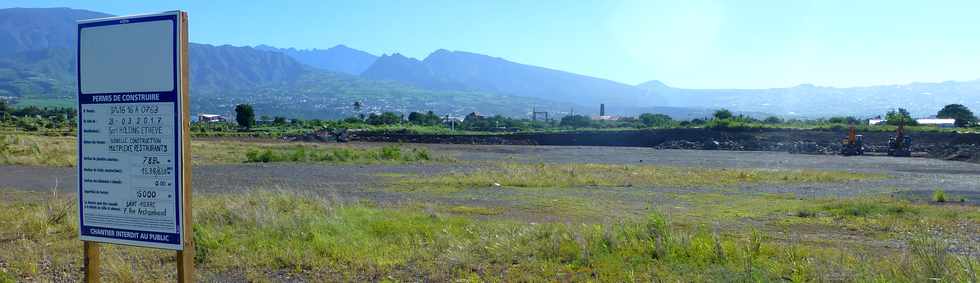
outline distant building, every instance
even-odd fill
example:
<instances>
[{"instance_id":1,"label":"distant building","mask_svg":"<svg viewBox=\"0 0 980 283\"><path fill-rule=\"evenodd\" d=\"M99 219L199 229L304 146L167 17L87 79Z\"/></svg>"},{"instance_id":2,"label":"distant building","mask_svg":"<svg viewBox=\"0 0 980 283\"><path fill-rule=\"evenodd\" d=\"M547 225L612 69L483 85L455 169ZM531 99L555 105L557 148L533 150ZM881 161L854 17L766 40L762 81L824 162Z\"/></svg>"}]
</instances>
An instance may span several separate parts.
<instances>
[{"instance_id":1,"label":"distant building","mask_svg":"<svg viewBox=\"0 0 980 283\"><path fill-rule=\"evenodd\" d=\"M617 121L623 118L619 116L604 115L600 115L598 116L592 116L591 119L595 121Z\"/></svg>"},{"instance_id":2,"label":"distant building","mask_svg":"<svg viewBox=\"0 0 980 283\"><path fill-rule=\"evenodd\" d=\"M480 113L476 112L472 112L464 117L463 121L470 120L479 120L485 118Z\"/></svg>"},{"instance_id":3,"label":"distant building","mask_svg":"<svg viewBox=\"0 0 980 283\"><path fill-rule=\"evenodd\" d=\"M881 118L873 118L868 120L868 124L871 125L880 125L884 124L885 120Z\"/></svg>"},{"instance_id":4,"label":"distant building","mask_svg":"<svg viewBox=\"0 0 980 283\"><path fill-rule=\"evenodd\" d=\"M255 121L256 123L256 125L269 125L273 124L273 120L274 121L272 117L261 117Z\"/></svg>"},{"instance_id":5,"label":"distant building","mask_svg":"<svg viewBox=\"0 0 980 283\"><path fill-rule=\"evenodd\" d=\"M222 122L226 121L226 118L221 115L213 114L205 114L201 113L203 114L198 114L198 121L201 122Z\"/></svg>"},{"instance_id":6,"label":"distant building","mask_svg":"<svg viewBox=\"0 0 980 283\"><path fill-rule=\"evenodd\" d=\"M928 126L936 126L940 128L955 128L955 119L949 118L920 118L915 120L919 125Z\"/></svg>"},{"instance_id":7,"label":"distant building","mask_svg":"<svg viewBox=\"0 0 980 283\"><path fill-rule=\"evenodd\" d=\"M464 121L464 117L452 116L445 116L443 117L442 118L442 122L447 124L452 123L460 123Z\"/></svg>"}]
</instances>

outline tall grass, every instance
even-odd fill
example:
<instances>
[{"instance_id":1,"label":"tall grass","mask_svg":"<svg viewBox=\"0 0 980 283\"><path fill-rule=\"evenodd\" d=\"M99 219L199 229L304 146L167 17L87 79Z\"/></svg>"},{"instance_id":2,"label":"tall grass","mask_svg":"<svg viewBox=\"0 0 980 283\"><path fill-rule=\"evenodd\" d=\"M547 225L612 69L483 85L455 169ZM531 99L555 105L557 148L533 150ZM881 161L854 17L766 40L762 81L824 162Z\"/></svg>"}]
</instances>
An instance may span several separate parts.
<instances>
[{"instance_id":1,"label":"tall grass","mask_svg":"<svg viewBox=\"0 0 980 283\"><path fill-rule=\"evenodd\" d=\"M16 165L49 166L69 167L76 165L76 144L74 138L28 135L0 134L0 165Z\"/></svg>"},{"instance_id":2,"label":"tall grass","mask_svg":"<svg viewBox=\"0 0 980 283\"><path fill-rule=\"evenodd\" d=\"M253 149L246 152L246 162L259 162L263 163L274 162L333 162L337 163L350 162L417 162L434 160L428 149L422 148L413 148L405 150L398 146L384 146L376 148L328 148L300 147Z\"/></svg>"},{"instance_id":3,"label":"tall grass","mask_svg":"<svg viewBox=\"0 0 980 283\"><path fill-rule=\"evenodd\" d=\"M426 185L443 185L465 187L481 187L496 184L513 187L572 187L593 186L616 187L649 186L668 186L683 187L706 186L726 186L749 183L770 183L777 184L827 182L846 182L885 178L885 175L836 171L802 170L722 169L655 166L612 165L604 164L544 164L504 163L495 170L484 170L460 173L452 173L436 177L418 178L404 181L411 184Z\"/></svg>"},{"instance_id":4,"label":"tall grass","mask_svg":"<svg viewBox=\"0 0 980 283\"><path fill-rule=\"evenodd\" d=\"M191 141L192 160L195 165L212 164L228 164L250 162L317 162L352 163L452 161L452 157L436 154L425 148L406 148L395 145L379 147L364 147L300 143L241 142L227 141ZM15 134L0 134L0 165L19 165L73 167L77 162L77 145L75 137L61 137Z\"/></svg>"},{"instance_id":5,"label":"tall grass","mask_svg":"<svg viewBox=\"0 0 980 283\"><path fill-rule=\"evenodd\" d=\"M220 276L231 274L250 280L267 280L286 276L314 281L563 281L631 282L636 281L849 281L908 282L938 281L968 282L976 279L977 259L948 252L950 245L929 233L915 234L905 248L893 252L778 241L759 230L729 231L673 223L663 214L653 213L644 219L587 224L565 223L532 224L508 221L479 220L438 214L410 206L385 208L363 203L341 203L312 195L284 192L257 192L241 194L204 196L195 201L196 263L204 276ZM24 281L77 281L81 247L77 234L74 202L62 197L43 205L36 201L2 202L1 226L13 228L0 231L0 261L8 263L6 273ZM106 281L172 280L172 254L151 250L109 246L104 253Z\"/></svg>"}]
</instances>

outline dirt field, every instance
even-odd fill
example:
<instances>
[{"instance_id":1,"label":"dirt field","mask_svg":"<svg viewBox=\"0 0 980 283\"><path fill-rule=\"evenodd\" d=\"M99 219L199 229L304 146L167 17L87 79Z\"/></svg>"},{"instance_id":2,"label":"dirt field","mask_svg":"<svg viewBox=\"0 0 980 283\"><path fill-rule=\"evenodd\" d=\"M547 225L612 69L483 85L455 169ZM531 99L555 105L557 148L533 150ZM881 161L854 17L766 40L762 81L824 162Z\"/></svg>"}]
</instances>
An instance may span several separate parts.
<instances>
[{"instance_id":1,"label":"dirt field","mask_svg":"<svg viewBox=\"0 0 980 283\"><path fill-rule=\"evenodd\" d=\"M918 200L926 199L937 188L964 198L971 204L980 204L980 164L920 158L899 158L875 156L853 157L810 155L793 155L777 152L673 150L655 150L648 148L618 147L479 145L416 145L453 156L461 162L449 163L393 165L335 165L282 163L217 165L195 166L193 178L195 192L214 193L261 189L311 190L344 198L366 198L371 200L392 201L412 198L411 194L376 190L386 182L403 175L426 175L448 172L486 169L492 162L505 161L539 163L583 163L664 165L668 166L722 168L802 169L835 170L888 174L890 179L840 184L760 185L742 186L741 191L755 192L790 193L801 197L846 196L869 194L894 194L913 197ZM0 166L0 187L37 191L52 191L73 192L75 187L74 169L50 167ZM665 188L639 188L660 191Z\"/></svg>"}]
</instances>

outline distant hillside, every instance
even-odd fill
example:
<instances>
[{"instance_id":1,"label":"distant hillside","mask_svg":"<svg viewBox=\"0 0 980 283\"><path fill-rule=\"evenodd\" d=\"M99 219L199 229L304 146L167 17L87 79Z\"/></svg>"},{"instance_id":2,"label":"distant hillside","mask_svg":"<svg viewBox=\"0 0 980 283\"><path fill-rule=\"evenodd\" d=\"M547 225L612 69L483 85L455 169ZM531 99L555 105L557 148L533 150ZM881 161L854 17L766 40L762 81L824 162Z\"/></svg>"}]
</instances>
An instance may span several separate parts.
<instances>
[{"instance_id":1,"label":"distant hillside","mask_svg":"<svg viewBox=\"0 0 980 283\"><path fill-rule=\"evenodd\" d=\"M191 43L189 52L190 62L192 111L230 114L237 103L253 103L260 115L280 115L305 118L341 118L369 112L392 111L403 112L432 110L442 113L460 116L472 112L521 116L530 111L530 105L565 109L573 106L569 104L531 98L513 97L488 92L466 91L428 90L400 83L369 80L353 75L321 70L301 63L280 51L268 51L249 47L221 46ZM104 17L112 15L87 11L64 9L0 9L0 15L18 14L13 18L21 19L35 17L43 19L65 17L70 20L32 21L24 27L32 30L17 30L18 25L7 26L0 40L1 46L16 46L11 53L0 55L0 96L25 101L57 101L56 105L71 105L75 95L75 55L74 48L75 20L93 17ZM59 38L72 35L69 40L11 40L15 38ZM355 111L352 106L354 101L361 101L365 107L360 111ZM332 48L333 52L341 52L345 48ZM0 18L0 22L13 22L6 18Z\"/></svg>"},{"instance_id":2,"label":"distant hillside","mask_svg":"<svg viewBox=\"0 0 980 283\"><path fill-rule=\"evenodd\" d=\"M282 53L258 50L248 47L237 47L228 45L216 46L192 43L189 50L190 70L192 88L197 91L216 92L231 90L249 89L269 84L277 84L288 83L311 71L309 67L295 61Z\"/></svg>"},{"instance_id":3,"label":"distant hillside","mask_svg":"<svg viewBox=\"0 0 980 283\"><path fill-rule=\"evenodd\" d=\"M246 89L268 84L293 81L309 71L309 67L300 64L280 53L260 51L245 47L215 46L191 43L189 52L191 65L190 69L192 90L196 92L210 92ZM55 48L22 52L0 57L0 96L38 96L71 97L75 96L75 54L72 49L62 48Z\"/></svg>"},{"instance_id":4,"label":"distant hillside","mask_svg":"<svg viewBox=\"0 0 980 283\"><path fill-rule=\"evenodd\" d=\"M306 49L284 48L278 48L266 45L259 45L254 48L259 50L280 52L304 64L324 70L349 74L354 75L359 75L371 65L378 57L372 54L343 45L339 45L326 49Z\"/></svg>"},{"instance_id":5,"label":"distant hillside","mask_svg":"<svg viewBox=\"0 0 980 283\"><path fill-rule=\"evenodd\" d=\"M380 58L370 67L360 75L365 78L380 80L395 81L404 83L423 88L431 89L452 90L465 90L476 89L459 82L454 82L436 72L422 61L396 53L392 55L384 55Z\"/></svg>"},{"instance_id":6,"label":"distant hillside","mask_svg":"<svg viewBox=\"0 0 980 283\"><path fill-rule=\"evenodd\" d=\"M75 29L77 20L112 16L108 14L90 11L65 8L11 8L9 9L0 9L0 55L6 55L20 52L38 50L50 48L67 48L74 45L76 33Z\"/></svg>"},{"instance_id":7,"label":"distant hillside","mask_svg":"<svg viewBox=\"0 0 980 283\"><path fill-rule=\"evenodd\" d=\"M471 112L478 112L491 115L495 114L521 117L526 116L531 110L529 105L535 105L547 109L567 109L573 105L558 102L522 97L511 97L485 92L428 90L405 85L397 82L381 82L344 74L314 71L304 74L295 81L285 84L271 84L251 89L236 91L228 91L192 96L192 111L231 114L234 105L241 103L249 103L254 105L259 115L280 115L303 118L344 118L362 114L389 111L407 114L412 111L424 111L431 110L444 115L463 116ZM364 104L361 110L355 110L353 104L356 100Z\"/></svg>"},{"instance_id":8,"label":"distant hillside","mask_svg":"<svg viewBox=\"0 0 980 283\"><path fill-rule=\"evenodd\" d=\"M421 61L396 54L380 58L361 75L366 78L397 81L425 88L452 90L475 90L509 95L568 102L583 105L596 105L603 102L614 108L657 105L659 98L646 90L617 82L539 67L511 62L504 59L473 53L455 51L437 50Z\"/></svg>"},{"instance_id":9,"label":"distant hillside","mask_svg":"<svg viewBox=\"0 0 980 283\"><path fill-rule=\"evenodd\" d=\"M836 115L851 115L861 117L868 117L883 114L889 110L900 107L908 109L914 116L926 116L933 115L945 105L955 103L962 104L972 109L980 109L980 80L973 81L932 83L914 83L910 84L846 88L823 87L811 85L804 85L788 88L756 89L682 89L670 87L658 81L653 81L637 85L654 92L665 98L665 105L676 107L725 108L747 112L763 112L786 116L821 117Z\"/></svg>"},{"instance_id":10,"label":"distant hillside","mask_svg":"<svg viewBox=\"0 0 980 283\"><path fill-rule=\"evenodd\" d=\"M0 96L11 97L20 97L32 95L39 95L51 98L61 98L65 99L74 98L76 88L75 83L75 53L68 49L59 48L25 51L5 56L0 56Z\"/></svg>"}]
</instances>

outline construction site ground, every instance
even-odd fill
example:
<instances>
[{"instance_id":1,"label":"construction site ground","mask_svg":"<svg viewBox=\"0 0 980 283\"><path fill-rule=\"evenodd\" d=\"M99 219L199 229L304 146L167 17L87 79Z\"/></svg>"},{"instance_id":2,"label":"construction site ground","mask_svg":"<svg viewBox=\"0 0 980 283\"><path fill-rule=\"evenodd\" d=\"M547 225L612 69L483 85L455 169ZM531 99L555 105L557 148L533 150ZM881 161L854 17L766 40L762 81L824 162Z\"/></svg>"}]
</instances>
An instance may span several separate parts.
<instances>
[{"instance_id":1,"label":"construction site ground","mask_svg":"<svg viewBox=\"0 0 980 283\"><path fill-rule=\"evenodd\" d=\"M319 197L332 204L366 205L393 209L388 211L422 210L431 217L453 216L491 223L517 223L534 226L542 222L585 227L626 223L657 214L664 215L677 228L747 237L755 232L781 244L794 245L801 244L857 253L871 258L907 255L913 235L928 235L943 242L943 252L972 259L980 256L980 226L976 223L980 201L980 164L925 158L903 158L880 156L797 155L770 151L682 150L632 147L411 144L402 147L426 147L433 155L448 157L430 162L411 162L399 164L253 163L195 165L192 172L194 197L203 201L255 192ZM879 176L830 182L737 182L733 185L621 186L580 185L549 187L499 185L496 179L483 183L456 183L446 177L486 170L499 170L508 163L516 166L610 164L627 167L654 166L677 168L709 168L713 170L780 170L816 172L855 172L862 176ZM0 166L0 197L16 206L42 205L51 202L70 204L76 189L75 167ZM203 276L211 281L242 281L228 279L244 276L235 271L214 271L204 268ZM355 142L342 146L377 147L391 144ZM427 178L438 179L446 185L414 185ZM939 189L946 193L947 202L935 202L932 195ZM271 270L266 276L283 279L283 271ZM56 266L49 269L56 270L73 270L73 266Z\"/></svg>"},{"instance_id":2,"label":"construction site ground","mask_svg":"<svg viewBox=\"0 0 980 283\"><path fill-rule=\"evenodd\" d=\"M425 147L437 154L451 156L458 161L416 164L338 165L324 164L262 163L195 166L192 174L195 193L222 193L258 189L304 190L349 199L363 199L385 202L395 202L418 199L417 194L385 190L386 185L401 176L405 178L446 173L488 169L501 162L552 163L587 163L653 165L683 167L780 169L809 169L877 173L889 175L885 179L845 183L780 185L754 184L740 185L737 192L790 194L801 197L827 197L877 194L909 198L915 201L927 201L931 193L938 189L963 198L969 204L980 204L980 164L924 158L906 158L879 156L796 155L781 152L704 150L663 150L635 147L478 145L477 145L416 144L412 147ZM76 181L75 169L59 167L0 166L0 188L40 191L74 192ZM495 194L492 190L482 194L458 200L447 199L442 201L477 203L485 201L497 202ZM621 201L653 205L659 205L656 198L640 199L630 197ZM630 188L631 191L646 190L653 192L671 191L671 188ZM583 188L593 193L607 188ZM609 188L610 192L616 192L623 189ZM375 145L370 143L360 143L366 146Z\"/></svg>"}]
</instances>

